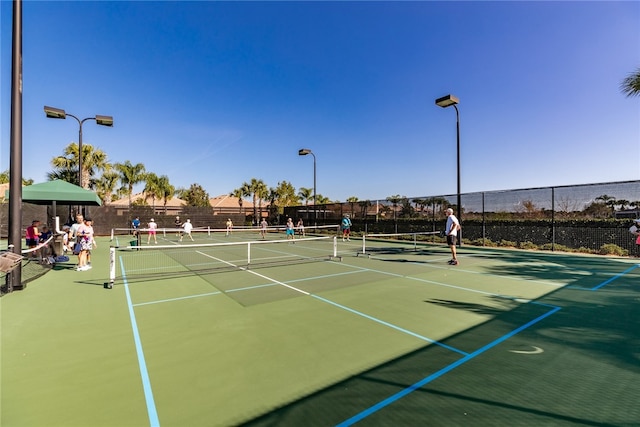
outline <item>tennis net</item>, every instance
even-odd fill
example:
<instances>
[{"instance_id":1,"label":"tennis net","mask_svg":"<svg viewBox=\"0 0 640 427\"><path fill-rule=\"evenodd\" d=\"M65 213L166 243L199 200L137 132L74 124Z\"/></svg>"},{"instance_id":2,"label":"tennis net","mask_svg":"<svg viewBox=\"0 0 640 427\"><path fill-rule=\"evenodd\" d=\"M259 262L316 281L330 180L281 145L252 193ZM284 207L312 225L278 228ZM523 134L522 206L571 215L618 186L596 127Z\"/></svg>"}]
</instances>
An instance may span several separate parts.
<instances>
[{"instance_id":1,"label":"tennis net","mask_svg":"<svg viewBox=\"0 0 640 427\"><path fill-rule=\"evenodd\" d=\"M384 252L401 252L409 250L417 251L420 245L427 243L437 243L441 241L442 232L438 231L432 232L418 232L396 233L387 233L365 234L362 237L362 250L358 254L368 254Z\"/></svg>"},{"instance_id":2,"label":"tennis net","mask_svg":"<svg viewBox=\"0 0 640 427\"><path fill-rule=\"evenodd\" d=\"M185 233L183 228L161 228L155 229L156 237L149 235L150 229L146 228L135 230L131 228L111 228L111 241L117 241L116 246L121 241L128 243L135 241L135 245L155 244L156 240L163 244L177 242L184 239L201 243L235 241L242 242L252 240L274 240L281 239L285 233L287 227L282 226L270 226L263 228L256 226L235 226L230 230L223 228L215 228L207 226L201 227L195 227L190 231L190 236ZM337 235L340 225L324 225L322 226L310 226L298 227L294 229L296 237L314 237L332 235Z\"/></svg>"},{"instance_id":3,"label":"tennis net","mask_svg":"<svg viewBox=\"0 0 640 427\"><path fill-rule=\"evenodd\" d=\"M110 247L110 263L109 288L118 280L139 280L176 277L194 274L198 275L231 270L243 270L265 266L284 265L339 258L337 250L337 239L335 235L315 237L292 240L261 240L241 242L204 243L162 245L126 246L122 247L114 246Z\"/></svg>"}]
</instances>

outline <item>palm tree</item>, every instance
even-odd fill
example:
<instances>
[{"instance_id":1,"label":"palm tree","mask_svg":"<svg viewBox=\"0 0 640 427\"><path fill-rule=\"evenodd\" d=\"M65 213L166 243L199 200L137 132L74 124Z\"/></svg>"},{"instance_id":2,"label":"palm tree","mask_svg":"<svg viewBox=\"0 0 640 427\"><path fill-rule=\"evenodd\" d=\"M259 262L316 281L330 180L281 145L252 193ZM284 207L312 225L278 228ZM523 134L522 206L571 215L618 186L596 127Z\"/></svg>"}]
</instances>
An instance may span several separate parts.
<instances>
[{"instance_id":1,"label":"palm tree","mask_svg":"<svg viewBox=\"0 0 640 427\"><path fill-rule=\"evenodd\" d=\"M305 202L305 207L308 207L309 201L312 199L313 195L313 189L311 188L301 187L298 192L298 196Z\"/></svg>"},{"instance_id":2,"label":"palm tree","mask_svg":"<svg viewBox=\"0 0 640 427\"><path fill-rule=\"evenodd\" d=\"M313 189L311 188L301 187L298 192L298 196L305 202L305 207L307 219L307 221L310 221L311 216L309 210L309 201L312 199L313 195ZM314 205L314 212L316 208Z\"/></svg>"},{"instance_id":3,"label":"palm tree","mask_svg":"<svg viewBox=\"0 0 640 427\"><path fill-rule=\"evenodd\" d=\"M612 216L615 211L615 206L618 204L615 198L605 194L595 198L596 201L601 201L605 206L609 207L611 211Z\"/></svg>"},{"instance_id":4,"label":"palm tree","mask_svg":"<svg viewBox=\"0 0 640 427\"><path fill-rule=\"evenodd\" d=\"M250 183L243 183L241 188L246 196L252 196L253 200L253 213L254 223L257 222L258 214L258 202L260 199L260 208L261 206L261 201L265 194L268 194L268 190L266 185L263 181L252 177Z\"/></svg>"},{"instance_id":5,"label":"palm tree","mask_svg":"<svg viewBox=\"0 0 640 427\"><path fill-rule=\"evenodd\" d=\"M240 210L240 213L242 213L242 208L245 195L245 194L242 188L237 188L239 189L234 189L229 195L230 197L237 197Z\"/></svg>"},{"instance_id":6,"label":"palm tree","mask_svg":"<svg viewBox=\"0 0 640 427\"><path fill-rule=\"evenodd\" d=\"M418 210L422 213L424 213L424 209L427 203L427 200L423 198L415 198L411 200L416 204L416 211Z\"/></svg>"},{"instance_id":7,"label":"palm tree","mask_svg":"<svg viewBox=\"0 0 640 427\"><path fill-rule=\"evenodd\" d=\"M107 156L105 152L99 149L95 149L91 144L83 144L82 162L83 170L81 171L82 177L83 188L89 187L92 179L98 171L106 171L110 166L107 160ZM65 177L72 177L75 173L75 178L69 182L78 184L77 169L79 165L78 144L74 143L70 143L64 150L64 155L52 158L51 165L58 170L49 174L58 175Z\"/></svg>"},{"instance_id":8,"label":"palm tree","mask_svg":"<svg viewBox=\"0 0 640 427\"><path fill-rule=\"evenodd\" d=\"M399 202L404 199L404 196L398 195L393 195L388 197L387 196L386 200L392 203L393 207L394 220L396 219L396 215L397 207Z\"/></svg>"},{"instance_id":9,"label":"palm tree","mask_svg":"<svg viewBox=\"0 0 640 427\"><path fill-rule=\"evenodd\" d=\"M350 203L351 210L350 215L351 213L351 217L354 217L354 206L358 201L358 197L354 196L349 196L346 201L349 203Z\"/></svg>"},{"instance_id":10,"label":"palm tree","mask_svg":"<svg viewBox=\"0 0 640 427\"><path fill-rule=\"evenodd\" d=\"M148 196L152 198L152 208L155 213L155 204L156 198L160 197L161 190L159 184L159 177L154 173L150 172L145 175L145 185L144 190L145 200Z\"/></svg>"},{"instance_id":11,"label":"palm tree","mask_svg":"<svg viewBox=\"0 0 640 427\"><path fill-rule=\"evenodd\" d=\"M101 175L100 179L97 180L95 184L96 191L101 200L106 204L112 201L112 195L115 190L117 184L119 180L119 175L114 172L106 172Z\"/></svg>"},{"instance_id":12,"label":"palm tree","mask_svg":"<svg viewBox=\"0 0 640 427\"><path fill-rule=\"evenodd\" d=\"M0 184L10 183L10 170L6 170L6 171L0 173ZM23 176L22 181L22 185L24 186L28 186L33 184L33 179L25 179ZM2 197L5 195L1 195Z\"/></svg>"},{"instance_id":13,"label":"palm tree","mask_svg":"<svg viewBox=\"0 0 640 427\"><path fill-rule=\"evenodd\" d=\"M640 67L636 71L628 75L622 82L620 86L620 90L628 97L636 96L640 95Z\"/></svg>"},{"instance_id":14,"label":"palm tree","mask_svg":"<svg viewBox=\"0 0 640 427\"><path fill-rule=\"evenodd\" d=\"M259 223L258 219L262 219L262 204L263 200L267 200L269 196L269 190L265 183L257 189L258 207L259 217L260 218L256 219L256 223Z\"/></svg>"},{"instance_id":15,"label":"palm tree","mask_svg":"<svg viewBox=\"0 0 640 427\"><path fill-rule=\"evenodd\" d=\"M435 218L436 213L441 214L443 210L443 208L448 202L446 198L442 197L432 197L425 199L426 206L427 205L433 206L432 207L432 214Z\"/></svg>"},{"instance_id":16,"label":"palm tree","mask_svg":"<svg viewBox=\"0 0 640 427\"><path fill-rule=\"evenodd\" d=\"M158 191L158 195L162 201L163 200L164 213L166 216L167 210L167 204L168 200L171 200L176 191L175 187L170 184L168 176L162 174L158 179L157 183L159 192Z\"/></svg>"},{"instance_id":17,"label":"palm tree","mask_svg":"<svg viewBox=\"0 0 640 427\"><path fill-rule=\"evenodd\" d=\"M77 184L77 180L78 176L77 172L72 169L60 168L53 171L47 173L47 178L49 181L58 180L62 180L70 183Z\"/></svg>"},{"instance_id":18,"label":"palm tree","mask_svg":"<svg viewBox=\"0 0 640 427\"><path fill-rule=\"evenodd\" d=\"M317 194L316 197L316 201L318 205L325 205L331 203L331 199L320 194Z\"/></svg>"},{"instance_id":19,"label":"palm tree","mask_svg":"<svg viewBox=\"0 0 640 427\"><path fill-rule=\"evenodd\" d=\"M373 205L372 204L371 201L367 200L363 200L365 201L359 201L358 203L361 209L362 217L362 219L366 219L367 212L369 207Z\"/></svg>"},{"instance_id":20,"label":"palm tree","mask_svg":"<svg viewBox=\"0 0 640 427\"><path fill-rule=\"evenodd\" d=\"M141 163L134 165L128 160L123 163L119 163L115 165L116 170L120 173L120 180L122 184L122 189L128 194L129 200L129 210L131 207L132 201L131 197L133 192L133 186L145 180L145 166Z\"/></svg>"}]
</instances>

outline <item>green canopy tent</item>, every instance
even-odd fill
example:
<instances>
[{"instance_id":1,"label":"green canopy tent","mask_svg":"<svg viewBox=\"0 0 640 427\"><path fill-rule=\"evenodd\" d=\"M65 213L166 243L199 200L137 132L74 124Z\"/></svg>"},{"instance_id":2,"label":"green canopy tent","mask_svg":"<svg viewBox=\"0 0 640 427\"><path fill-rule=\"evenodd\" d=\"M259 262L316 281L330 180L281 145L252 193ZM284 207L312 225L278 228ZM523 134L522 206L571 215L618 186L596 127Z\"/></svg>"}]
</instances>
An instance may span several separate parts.
<instances>
[{"instance_id":1,"label":"green canopy tent","mask_svg":"<svg viewBox=\"0 0 640 427\"><path fill-rule=\"evenodd\" d=\"M53 212L57 211L55 207L57 203L65 205L96 206L102 206L102 201L95 192L88 190L62 180L55 180L46 182L22 187L22 202L40 205L52 205ZM10 195L9 189L5 193L5 199L9 199Z\"/></svg>"},{"instance_id":2,"label":"green canopy tent","mask_svg":"<svg viewBox=\"0 0 640 427\"><path fill-rule=\"evenodd\" d=\"M95 192L84 189L76 185L60 180L54 180L46 182L22 187L22 202L40 205L52 205L52 211L56 213L56 202L65 205L96 206L102 206L101 200ZM60 235L58 216L56 217L54 231ZM10 194L9 190L5 190L5 199L9 200ZM60 247L54 250L57 253L61 253L61 247L62 243L60 242Z\"/></svg>"},{"instance_id":3,"label":"green canopy tent","mask_svg":"<svg viewBox=\"0 0 640 427\"><path fill-rule=\"evenodd\" d=\"M92 191L84 189L76 185L60 180L55 180L46 182L22 187L22 201L28 203L43 205L47 205L54 202L68 205L101 206L102 202L96 193ZM8 189L5 193L5 198L8 199L10 195Z\"/></svg>"}]
</instances>

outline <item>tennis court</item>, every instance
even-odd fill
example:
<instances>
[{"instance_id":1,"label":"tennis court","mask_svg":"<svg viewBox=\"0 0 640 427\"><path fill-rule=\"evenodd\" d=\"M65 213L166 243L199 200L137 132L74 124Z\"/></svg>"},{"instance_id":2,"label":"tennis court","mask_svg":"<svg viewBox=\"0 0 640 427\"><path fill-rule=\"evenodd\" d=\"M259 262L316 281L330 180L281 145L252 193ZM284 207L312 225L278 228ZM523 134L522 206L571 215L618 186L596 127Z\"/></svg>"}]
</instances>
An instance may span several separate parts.
<instances>
[{"instance_id":1,"label":"tennis court","mask_svg":"<svg viewBox=\"0 0 640 427\"><path fill-rule=\"evenodd\" d=\"M457 267L446 264L450 256L447 246L420 241L377 238L344 242L333 233L286 239L285 234L274 230L264 239L255 230L233 236L194 232L195 242L180 240L177 233L158 234L159 244L131 246L128 236L99 239L92 270L80 273L60 265L24 290L2 298L2 426L218 426L483 425L637 425L640 421L640 344L637 305L640 300L640 265L636 259L461 247ZM113 279L113 289L104 288Z\"/></svg>"}]
</instances>

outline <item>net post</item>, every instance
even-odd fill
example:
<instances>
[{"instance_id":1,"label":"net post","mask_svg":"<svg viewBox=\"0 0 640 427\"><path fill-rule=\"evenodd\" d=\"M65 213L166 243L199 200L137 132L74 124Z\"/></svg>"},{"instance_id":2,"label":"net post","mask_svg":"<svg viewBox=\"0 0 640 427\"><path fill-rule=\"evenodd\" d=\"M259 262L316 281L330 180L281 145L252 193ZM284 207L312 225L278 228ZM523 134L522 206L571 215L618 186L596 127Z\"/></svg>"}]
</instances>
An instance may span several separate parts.
<instances>
[{"instance_id":1,"label":"net post","mask_svg":"<svg viewBox=\"0 0 640 427\"><path fill-rule=\"evenodd\" d=\"M207 226L208 237L211 237L211 227L209 226Z\"/></svg>"},{"instance_id":2,"label":"net post","mask_svg":"<svg viewBox=\"0 0 640 427\"><path fill-rule=\"evenodd\" d=\"M110 241L113 241L114 237L114 228L111 228Z\"/></svg>"},{"instance_id":3,"label":"net post","mask_svg":"<svg viewBox=\"0 0 640 427\"><path fill-rule=\"evenodd\" d=\"M247 266L249 266L251 262L251 242L247 242Z\"/></svg>"},{"instance_id":4,"label":"net post","mask_svg":"<svg viewBox=\"0 0 640 427\"><path fill-rule=\"evenodd\" d=\"M115 248L114 246L110 246L109 269L109 281L105 286L105 288L112 289L115 281L115 277L116 273L115 264L116 257L115 256Z\"/></svg>"},{"instance_id":5,"label":"net post","mask_svg":"<svg viewBox=\"0 0 640 427\"><path fill-rule=\"evenodd\" d=\"M364 255L367 255L366 250L366 234L365 232L362 236L362 251L357 252L356 254L357 258L360 254Z\"/></svg>"},{"instance_id":6,"label":"net post","mask_svg":"<svg viewBox=\"0 0 640 427\"><path fill-rule=\"evenodd\" d=\"M413 233L414 250L415 251L417 251L417 233Z\"/></svg>"},{"instance_id":7,"label":"net post","mask_svg":"<svg viewBox=\"0 0 640 427\"><path fill-rule=\"evenodd\" d=\"M337 245L338 247L338 236L333 236L333 253L329 258L330 260L334 260L339 259L337 260L342 261L342 257L340 256L338 256Z\"/></svg>"}]
</instances>

